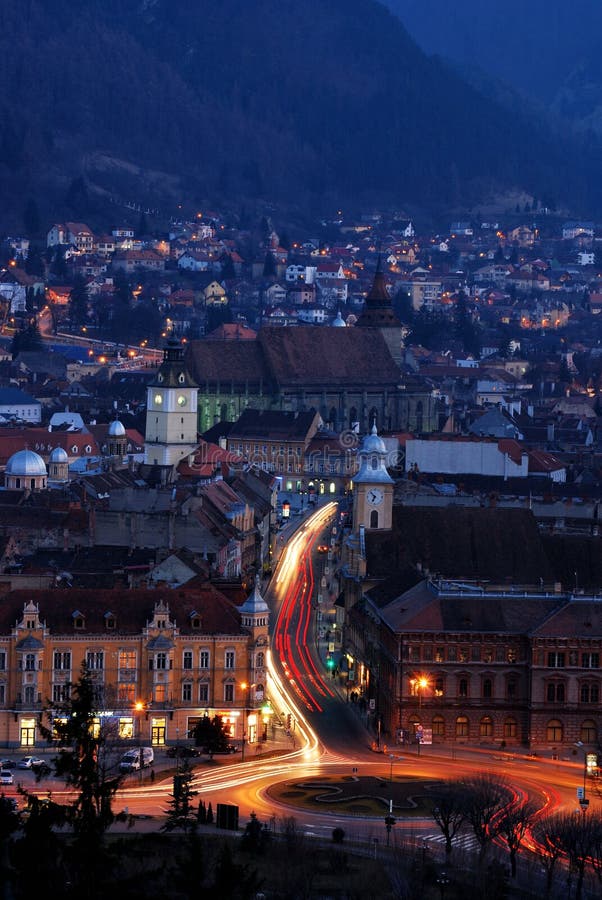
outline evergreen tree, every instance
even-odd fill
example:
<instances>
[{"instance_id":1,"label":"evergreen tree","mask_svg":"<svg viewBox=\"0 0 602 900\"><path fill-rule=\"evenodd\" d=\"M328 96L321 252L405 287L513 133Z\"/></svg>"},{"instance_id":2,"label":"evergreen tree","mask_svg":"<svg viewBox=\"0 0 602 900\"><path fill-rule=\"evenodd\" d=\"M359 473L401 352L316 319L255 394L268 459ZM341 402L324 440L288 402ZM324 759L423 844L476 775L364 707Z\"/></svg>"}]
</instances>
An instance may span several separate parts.
<instances>
[{"instance_id":1,"label":"evergreen tree","mask_svg":"<svg viewBox=\"0 0 602 900\"><path fill-rule=\"evenodd\" d=\"M140 237L148 235L149 231L148 221L146 213L143 210L140 215L137 232L138 236Z\"/></svg>"},{"instance_id":2,"label":"evergreen tree","mask_svg":"<svg viewBox=\"0 0 602 900\"><path fill-rule=\"evenodd\" d=\"M270 840L271 836L270 832L266 825L261 823L253 810L250 815L250 820L245 827L241 840L241 847L246 851L255 854L260 854L264 852Z\"/></svg>"},{"instance_id":3,"label":"evergreen tree","mask_svg":"<svg viewBox=\"0 0 602 900\"><path fill-rule=\"evenodd\" d=\"M32 318L27 326L16 332L13 337L11 344L11 353L12 359L15 359L19 353L27 351L44 351L43 342L39 330L36 319Z\"/></svg>"},{"instance_id":4,"label":"evergreen tree","mask_svg":"<svg viewBox=\"0 0 602 900\"><path fill-rule=\"evenodd\" d=\"M87 283L83 276L79 275L75 278L69 297L69 313L72 324L76 325L81 325L86 324L88 320L89 304L89 299Z\"/></svg>"},{"instance_id":5,"label":"evergreen tree","mask_svg":"<svg viewBox=\"0 0 602 900\"><path fill-rule=\"evenodd\" d=\"M229 741L229 735L221 717L215 716L212 720L208 715L204 715L197 724L193 735L196 747L200 747L211 756L217 752L224 751L228 745Z\"/></svg>"},{"instance_id":6,"label":"evergreen tree","mask_svg":"<svg viewBox=\"0 0 602 900\"><path fill-rule=\"evenodd\" d=\"M276 278L276 262L273 253L267 250L264 262L263 273L263 278Z\"/></svg>"},{"instance_id":7,"label":"evergreen tree","mask_svg":"<svg viewBox=\"0 0 602 900\"><path fill-rule=\"evenodd\" d=\"M192 772L186 760L180 771L175 774L173 780L173 788L165 822L161 829L165 831L171 831L175 829L181 829L187 832L194 831L197 825L198 820L192 805L192 799L197 793L192 787Z\"/></svg>"},{"instance_id":8,"label":"evergreen tree","mask_svg":"<svg viewBox=\"0 0 602 900\"><path fill-rule=\"evenodd\" d=\"M230 280L235 278L236 274L233 261L230 254L225 254L221 261L221 280Z\"/></svg>"},{"instance_id":9,"label":"evergreen tree","mask_svg":"<svg viewBox=\"0 0 602 900\"><path fill-rule=\"evenodd\" d=\"M211 802L210 801L207 809L206 820L206 824L213 824L214 818L214 816Z\"/></svg>"}]
</instances>

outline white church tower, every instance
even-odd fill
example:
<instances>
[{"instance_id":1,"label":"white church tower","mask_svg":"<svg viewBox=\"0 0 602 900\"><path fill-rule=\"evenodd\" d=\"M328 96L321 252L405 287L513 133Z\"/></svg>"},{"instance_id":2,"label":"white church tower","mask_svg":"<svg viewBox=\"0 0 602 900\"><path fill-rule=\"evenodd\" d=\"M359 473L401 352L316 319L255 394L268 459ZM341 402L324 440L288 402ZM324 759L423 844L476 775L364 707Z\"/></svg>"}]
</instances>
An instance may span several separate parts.
<instances>
[{"instance_id":1,"label":"white church tower","mask_svg":"<svg viewBox=\"0 0 602 900\"><path fill-rule=\"evenodd\" d=\"M184 349L178 341L170 338L164 350L164 359L155 377L147 386L147 403L145 445L145 463L152 465L175 465L198 446L197 427L197 407L198 387L187 371L184 360Z\"/></svg>"}]
</instances>

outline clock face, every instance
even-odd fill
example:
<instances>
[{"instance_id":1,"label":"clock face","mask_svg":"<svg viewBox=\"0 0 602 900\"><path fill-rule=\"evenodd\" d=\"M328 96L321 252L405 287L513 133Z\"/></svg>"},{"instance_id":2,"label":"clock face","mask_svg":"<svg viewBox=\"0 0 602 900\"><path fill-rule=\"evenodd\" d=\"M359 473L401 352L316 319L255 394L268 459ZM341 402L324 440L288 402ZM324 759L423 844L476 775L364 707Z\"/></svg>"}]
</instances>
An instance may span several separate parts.
<instances>
[{"instance_id":1,"label":"clock face","mask_svg":"<svg viewBox=\"0 0 602 900\"><path fill-rule=\"evenodd\" d=\"M157 405L161 405L163 401L163 398L161 393L156 393L154 396L154 403Z\"/></svg>"},{"instance_id":2,"label":"clock face","mask_svg":"<svg viewBox=\"0 0 602 900\"><path fill-rule=\"evenodd\" d=\"M367 498L368 502L374 505L379 505L382 501L384 496L381 490L374 488L376 489L370 489L367 493Z\"/></svg>"},{"instance_id":3,"label":"clock face","mask_svg":"<svg viewBox=\"0 0 602 900\"><path fill-rule=\"evenodd\" d=\"M180 407L182 407L186 405L187 401L186 397L183 395L179 395L177 399L177 402Z\"/></svg>"}]
</instances>

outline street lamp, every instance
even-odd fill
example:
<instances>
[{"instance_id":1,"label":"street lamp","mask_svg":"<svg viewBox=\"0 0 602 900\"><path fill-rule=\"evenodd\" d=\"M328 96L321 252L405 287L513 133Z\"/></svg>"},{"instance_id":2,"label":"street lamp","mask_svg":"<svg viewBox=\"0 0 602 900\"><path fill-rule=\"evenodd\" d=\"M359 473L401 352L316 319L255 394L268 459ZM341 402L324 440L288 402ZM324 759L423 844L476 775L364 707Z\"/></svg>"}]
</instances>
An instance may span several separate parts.
<instances>
[{"instance_id":1,"label":"street lamp","mask_svg":"<svg viewBox=\"0 0 602 900\"><path fill-rule=\"evenodd\" d=\"M137 714L138 722L138 731L139 755L138 759L139 765L139 780L142 781L142 767L143 761L142 738L142 714L145 708L145 705L143 701L136 701L134 708Z\"/></svg>"},{"instance_id":2,"label":"street lamp","mask_svg":"<svg viewBox=\"0 0 602 900\"><path fill-rule=\"evenodd\" d=\"M585 813L589 805L589 800L586 795L587 764L587 755L586 748L582 741L574 742L574 746L579 749L583 750L584 756L583 779L583 786L580 792L578 788L578 797L580 806L583 813Z\"/></svg>"}]
</instances>

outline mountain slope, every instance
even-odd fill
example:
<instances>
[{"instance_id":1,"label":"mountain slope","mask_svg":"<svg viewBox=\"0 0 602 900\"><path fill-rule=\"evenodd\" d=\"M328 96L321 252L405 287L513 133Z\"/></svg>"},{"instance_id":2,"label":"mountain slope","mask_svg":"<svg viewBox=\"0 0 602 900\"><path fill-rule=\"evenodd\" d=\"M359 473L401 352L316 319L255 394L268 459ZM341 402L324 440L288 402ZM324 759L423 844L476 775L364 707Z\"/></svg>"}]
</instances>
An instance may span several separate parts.
<instances>
[{"instance_id":1,"label":"mountain slope","mask_svg":"<svg viewBox=\"0 0 602 900\"><path fill-rule=\"evenodd\" d=\"M77 11L65 0L0 0L3 28L0 34L0 186L14 220L25 195L31 194L56 216L64 209L65 192L73 177L83 175L92 185L92 198L129 196L148 205L239 202L259 197L309 210L379 201L392 205L413 202L438 208L479 202L487 193L517 187L582 208L602 205L587 183L592 160L574 146L551 137L544 127L481 96L439 61L425 57L395 17L374 0L255 0L251 3L174 0L104 0L78 0Z\"/></svg>"},{"instance_id":2,"label":"mountain slope","mask_svg":"<svg viewBox=\"0 0 602 900\"><path fill-rule=\"evenodd\" d=\"M602 106L602 78L599 71L599 36L602 31L602 5L596 0L574 0L569 4L564 0L506 0L505 4L485 3L480 0L466 0L452 5L444 0L382 0L400 19L426 53L434 53L471 67L477 67L522 91L525 95L549 106L552 112L569 117L584 127L597 126Z\"/></svg>"}]
</instances>

